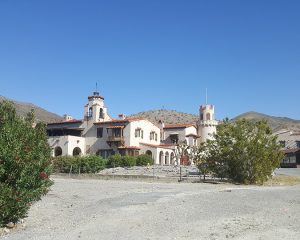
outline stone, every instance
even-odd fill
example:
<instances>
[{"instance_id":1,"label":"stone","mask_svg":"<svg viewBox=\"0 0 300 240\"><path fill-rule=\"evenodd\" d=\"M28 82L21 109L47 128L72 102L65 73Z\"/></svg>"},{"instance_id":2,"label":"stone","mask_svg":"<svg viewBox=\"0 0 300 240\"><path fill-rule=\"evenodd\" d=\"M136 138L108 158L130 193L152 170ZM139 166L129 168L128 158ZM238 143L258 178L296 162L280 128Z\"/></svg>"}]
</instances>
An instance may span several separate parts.
<instances>
[{"instance_id":1,"label":"stone","mask_svg":"<svg viewBox=\"0 0 300 240\"><path fill-rule=\"evenodd\" d=\"M12 228L16 225L12 222L10 222L6 224L6 227L8 228Z\"/></svg>"}]
</instances>

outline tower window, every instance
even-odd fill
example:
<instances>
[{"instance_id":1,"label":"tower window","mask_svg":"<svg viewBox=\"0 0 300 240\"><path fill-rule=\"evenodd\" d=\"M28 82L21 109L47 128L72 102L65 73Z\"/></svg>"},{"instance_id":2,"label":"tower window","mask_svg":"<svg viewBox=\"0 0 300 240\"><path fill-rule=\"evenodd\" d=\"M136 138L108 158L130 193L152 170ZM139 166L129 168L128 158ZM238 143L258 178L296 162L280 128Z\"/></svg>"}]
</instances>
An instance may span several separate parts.
<instances>
[{"instance_id":1,"label":"tower window","mask_svg":"<svg viewBox=\"0 0 300 240\"><path fill-rule=\"evenodd\" d=\"M90 107L88 113L88 117L92 117L92 107Z\"/></svg>"},{"instance_id":2,"label":"tower window","mask_svg":"<svg viewBox=\"0 0 300 240\"><path fill-rule=\"evenodd\" d=\"M210 117L210 113L207 113L206 116L206 120L211 120Z\"/></svg>"},{"instance_id":3,"label":"tower window","mask_svg":"<svg viewBox=\"0 0 300 240\"><path fill-rule=\"evenodd\" d=\"M99 117L99 118L103 119L104 117L103 108L100 108Z\"/></svg>"},{"instance_id":4,"label":"tower window","mask_svg":"<svg viewBox=\"0 0 300 240\"><path fill-rule=\"evenodd\" d=\"M201 113L200 116L200 120L203 120L203 113Z\"/></svg>"}]
</instances>

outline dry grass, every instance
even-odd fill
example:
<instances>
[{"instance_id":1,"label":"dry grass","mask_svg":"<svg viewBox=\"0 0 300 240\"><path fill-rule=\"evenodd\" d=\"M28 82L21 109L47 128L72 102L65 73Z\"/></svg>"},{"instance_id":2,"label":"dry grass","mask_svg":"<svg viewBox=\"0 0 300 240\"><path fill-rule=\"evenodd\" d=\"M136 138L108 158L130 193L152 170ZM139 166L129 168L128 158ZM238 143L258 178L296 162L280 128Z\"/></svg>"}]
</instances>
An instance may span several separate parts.
<instances>
[{"instance_id":1,"label":"dry grass","mask_svg":"<svg viewBox=\"0 0 300 240\"><path fill-rule=\"evenodd\" d=\"M292 176L274 176L273 178L268 180L268 181L263 184L265 186L291 186L295 185L300 184L300 177Z\"/></svg>"}]
</instances>

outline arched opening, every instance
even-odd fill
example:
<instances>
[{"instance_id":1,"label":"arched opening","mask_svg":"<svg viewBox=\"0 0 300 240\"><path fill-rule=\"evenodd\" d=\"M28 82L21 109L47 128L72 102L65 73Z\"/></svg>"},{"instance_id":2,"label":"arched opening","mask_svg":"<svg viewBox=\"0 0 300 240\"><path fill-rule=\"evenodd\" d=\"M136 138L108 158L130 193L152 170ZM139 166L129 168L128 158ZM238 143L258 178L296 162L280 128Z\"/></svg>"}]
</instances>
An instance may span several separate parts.
<instances>
[{"instance_id":1,"label":"arched opening","mask_svg":"<svg viewBox=\"0 0 300 240\"><path fill-rule=\"evenodd\" d=\"M103 119L104 117L103 108L100 108L99 117L99 118Z\"/></svg>"},{"instance_id":2,"label":"arched opening","mask_svg":"<svg viewBox=\"0 0 300 240\"><path fill-rule=\"evenodd\" d=\"M90 107L88 113L88 117L92 117L92 107Z\"/></svg>"},{"instance_id":3,"label":"arched opening","mask_svg":"<svg viewBox=\"0 0 300 240\"><path fill-rule=\"evenodd\" d=\"M166 152L165 155L165 165L169 165L170 164L169 159L169 152Z\"/></svg>"},{"instance_id":4,"label":"arched opening","mask_svg":"<svg viewBox=\"0 0 300 240\"><path fill-rule=\"evenodd\" d=\"M206 120L211 120L210 117L210 113L207 113L206 116Z\"/></svg>"},{"instance_id":5,"label":"arched opening","mask_svg":"<svg viewBox=\"0 0 300 240\"><path fill-rule=\"evenodd\" d=\"M146 154L152 157L152 153L149 149L148 151L147 149Z\"/></svg>"},{"instance_id":6,"label":"arched opening","mask_svg":"<svg viewBox=\"0 0 300 240\"><path fill-rule=\"evenodd\" d=\"M81 149L79 147L75 147L73 150L73 156L77 156L81 155Z\"/></svg>"},{"instance_id":7,"label":"arched opening","mask_svg":"<svg viewBox=\"0 0 300 240\"><path fill-rule=\"evenodd\" d=\"M63 155L62 154L62 148L58 146L59 147L55 147L54 151L54 155L55 157Z\"/></svg>"},{"instance_id":8,"label":"arched opening","mask_svg":"<svg viewBox=\"0 0 300 240\"><path fill-rule=\"evenodd\" d=\"M159 160L159 164L162 165L163 165L164 157L163 151L160 151Z\"/></svg>"},{"instance_id":9,"label":"arched opening","mask_svg":"<svg viewBox=\"0 0 300 240\"><path fill-rule=\"evenodd\" d=\"M173 165L174 165L175 161L175 156L174 152L172 152L170 158L170 164Z\"/></svg>"}]
</instances>

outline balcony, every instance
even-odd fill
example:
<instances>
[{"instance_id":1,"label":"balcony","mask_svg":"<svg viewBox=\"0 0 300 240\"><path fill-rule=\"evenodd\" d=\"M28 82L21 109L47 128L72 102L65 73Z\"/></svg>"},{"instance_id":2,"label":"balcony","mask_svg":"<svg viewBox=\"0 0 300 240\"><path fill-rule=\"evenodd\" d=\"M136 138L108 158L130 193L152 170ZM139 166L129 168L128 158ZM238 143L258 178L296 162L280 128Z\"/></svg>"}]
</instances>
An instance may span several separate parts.
<instances>
[{"instance_id":1,"label":"balcony","mask_svg":"<svg viewBox=\"0 0 300 240\"><path fill-rule=\"evenodd\" d=\"M122 141L120 142L124 141L124 137L122 136L108 136L108 140L106 141L113 142L119 142Z\"/></svg>"}]
</instances>

